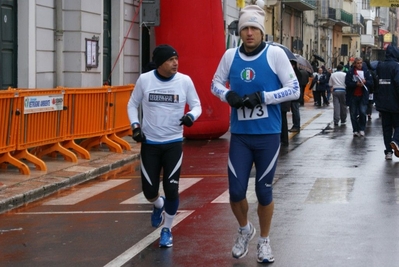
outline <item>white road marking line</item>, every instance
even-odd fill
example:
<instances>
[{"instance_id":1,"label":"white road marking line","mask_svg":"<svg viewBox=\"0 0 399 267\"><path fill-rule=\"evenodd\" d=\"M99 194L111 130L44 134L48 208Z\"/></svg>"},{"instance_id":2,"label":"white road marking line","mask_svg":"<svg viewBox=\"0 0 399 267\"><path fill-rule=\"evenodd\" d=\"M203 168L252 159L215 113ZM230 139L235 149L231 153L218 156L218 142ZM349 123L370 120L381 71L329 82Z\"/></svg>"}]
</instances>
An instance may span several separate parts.
<instances>
[{"instance_id":1,"label":"white road marking line","mask_svg":"<svg viewBox=\"0 0 399 267\"><path fill-rule=\"evenodd\" d=\"M249 180L247 192L247 195L246 195L248 203L257 203L257 199L255 189L255 178L251 177ZM229 196L229 191L227 190L224 192L218 197L211 202L212 203L230 203Z\"/></svg>"},{"instance_id":2,"label":"white road marking line","mask_svg":"<svg viewBox=\"0 0 399 267\"><path fill-rule=\"evenodd\" d=\"M105 267L117 267L122 266L142 251L152 243L159 238L160 234L159 228L158 228L134 245L120 255L116 258L104 266ZM195 211L185 211L177 214L174 220L174 222L172 226L173 227L179 223L184 219L194 212Z\"/></svg>"},{"instance_id":3,"label":"white road marking line","mask_svg":"<svg viewBox=\"0 0 399 267\"><path fill-rule=\"evenodd\" d=\"M183 192L185 190L201 180L203 179L201 178L180 178L179 183L179 193ZM142 192L120 203L121 204L149 204L148 200L145 198L143 193ZM160 192L164 191L163 190L162 181L160 184Z\"/></svg>"},{"instance_id":4,"label":"white road marking line","mask_svg":"<svg viewBox=\"0 0 399 267\"><path fill-rule=\"evenodd\" d=\"M47 212L20 212L15 214L22 215L61 215L78 214L76 215L85 214L124 214L143 213L152 213L152 211L151 210L147 211L135 211L131 210L133 211L73 211L53 212L55 211ZM178 210L177 213L183 213L188 212L190 211L184 210Z\"/></svg>"},{"instance_id":5,"label":"white road marking line","mask_svg":"<svg viewBox=\"0 0 399 267\"><path fill-rule=\"evenodd\" d=\"M50 200L42 204L44 205L74 205L82 201L101 193L126 182L129 182L125 179L112 179L103 182L99 182L94 184L89 187L80 189L66 196Z\"/></svg>"},{"instance_id":6,"label":"white road marking line","mask_svg":"<svg viewBox=\"0 0 399 267\"><path fill-rule=\"evenodd\" d=\"M11 229L4 229L6 230L0 229L0 234L3 233L15 231L21 231L24 229L22 228L15 228Z\"/></svg>"},{"instance_id":7,"label":"white road marking line","mask_svg":"<svg viewBox=\"0 0 399 267\"><path fill-rule=\"evenodd\" d=\"M317 178L314 183L305 201L306 204L334 203L338 204L339 203L343 204L349 202L349 197L353 190L354 186L355 178Z\"/></svg>"}]
</instances>

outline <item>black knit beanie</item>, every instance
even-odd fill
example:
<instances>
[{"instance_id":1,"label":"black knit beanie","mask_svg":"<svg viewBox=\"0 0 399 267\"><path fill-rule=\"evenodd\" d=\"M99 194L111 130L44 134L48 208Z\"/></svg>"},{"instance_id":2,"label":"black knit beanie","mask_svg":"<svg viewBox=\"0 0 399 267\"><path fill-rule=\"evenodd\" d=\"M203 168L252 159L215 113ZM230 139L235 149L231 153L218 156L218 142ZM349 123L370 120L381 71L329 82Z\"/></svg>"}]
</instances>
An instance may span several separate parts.
<instances>
[{"instance_id":1,"label":"black knit beanie","mask_svg":"<svg viewBox=\"0 0 399 267\"><path fill-rule=\"evenodd\" d=\"M178 56L177 52L172 46L168 45L160 45L156 47L153 52L153 56L152 61L155 62L156 66L158 67L160 66L166 61L170 58L174 56Z\"/></svg>"}]
</instances>

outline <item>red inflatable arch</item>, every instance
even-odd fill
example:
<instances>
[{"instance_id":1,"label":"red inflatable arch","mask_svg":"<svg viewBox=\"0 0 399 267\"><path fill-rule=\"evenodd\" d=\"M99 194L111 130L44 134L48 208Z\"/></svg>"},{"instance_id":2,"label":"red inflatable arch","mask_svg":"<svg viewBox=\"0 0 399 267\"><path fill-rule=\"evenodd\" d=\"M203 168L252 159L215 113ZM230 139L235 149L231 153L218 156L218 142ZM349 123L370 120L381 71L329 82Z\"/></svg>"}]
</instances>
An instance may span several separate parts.
<instances>
[{"instance_id":1,"label":"red inflatable arch","mask_svg":"<svg viewBox=\"0 0 399 267\"><path fill-rule=\"evenodd\" d=\"M155 28L155 32L156 44L169 44L175 48L179 55L179 72L189 75L193 81L201 101L202 109L202 114L192 127L184 127L184 137L191 139L216 139L228 131L229 127L229 106L221 101L211 93L210 88L213 75L222 56L225 50L225 43L222 6L221 1L209 0L182 1L180 0L161 0L160 5L160 26Z\"/></svg>"}]
</instances>

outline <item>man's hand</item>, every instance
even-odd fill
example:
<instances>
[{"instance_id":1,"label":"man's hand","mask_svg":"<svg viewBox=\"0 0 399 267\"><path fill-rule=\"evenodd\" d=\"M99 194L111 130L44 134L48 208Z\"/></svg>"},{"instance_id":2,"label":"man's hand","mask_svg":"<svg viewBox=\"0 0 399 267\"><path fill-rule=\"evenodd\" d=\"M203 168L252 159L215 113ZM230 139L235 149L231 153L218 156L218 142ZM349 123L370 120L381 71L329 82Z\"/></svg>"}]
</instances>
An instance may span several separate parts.
<instances>
[{"instance_id":1,"label":"man's hand","mask_svg":"<svg viewBox=\"0 0 399 267\"><path fill-rule=\"evenodd\" d=\"M243 100L237 93L233 91L228 91L226 95L226 99L227 101L230 106L238 109L242 107L243 105Z\"/></svg>"},{"instance_id":2,"label":"man's hand","mask_svg":"<svg viewBox=\"0 0 399 267\"><path fill-rule=\"evenodd\" d=\"M136 124L132 124L133 133L132 138L137 142L144 142L146 141L146 137L145 136L142 132L141 128L139 124L135 123Z\"/></svg>"},{"instance_id":3,"label":"man's hand","mask_svg":"<svg viewBox=\"0 0 399 267\"><path fill-rule=\"evenodd\" d=\"M259 104L261 104L262 100L261 96L261 92L259 91L256 92L249 95L245 95L243 98L243 103L247 108L252 109Z\"/></svg>"},{"instance_id":4,"label":"man's hand","mask_svg":"<svg viewBox=\"0 0 399 267\"><path fill-rule=\"evenodd\" d=\"M187 113L188 114L186 114L179 120L181 121L180 126L183 125L188 126L186 127L191 127L193 125L194 119L192 115Z\"/></svg>"}]
</instances>

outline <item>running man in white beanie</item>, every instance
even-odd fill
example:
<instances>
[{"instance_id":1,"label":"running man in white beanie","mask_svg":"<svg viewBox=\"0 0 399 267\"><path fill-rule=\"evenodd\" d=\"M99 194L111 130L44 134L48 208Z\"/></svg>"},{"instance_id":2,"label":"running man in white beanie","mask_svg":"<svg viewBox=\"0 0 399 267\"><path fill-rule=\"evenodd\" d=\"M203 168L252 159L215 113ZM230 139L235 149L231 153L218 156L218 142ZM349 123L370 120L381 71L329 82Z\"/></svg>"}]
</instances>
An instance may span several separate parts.
<instances>
[{"instance_id":1,"label":"running man in white beanie","mask_svg":"<svg viewBox=\"0 0 399 267\"><path fill-rule=\"evenodd\" d=\"M240 11L238 28L243 44L238 48L231 48L226 51L221 60L214 76L211 87L212 93L232 107L230 121L231 136L228 163L228 173L230 200L231 208L239 224L238 236L232 249L232 257L237 258L243 258L248 252L248 243L255 235L256 231L254 226L248 219L248 205L246 193L253 163L256 169L255 180L255 188L258 201L258 212L260 231L257 248L257 261L263 263L270 263L275 261L271 250L269 235L274 208L272 185L280 147L281 118L280 103L297 99L300 95L300 86L290 62L284 51L277 46L266 44L263 40L265 11L256 5L250 5ZM226 88L226 82L229 82L230 88Z\"/></svg>"}]
</instances>

